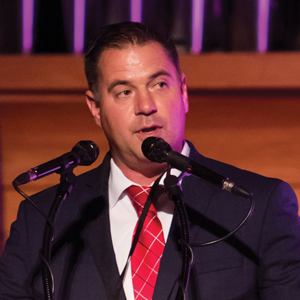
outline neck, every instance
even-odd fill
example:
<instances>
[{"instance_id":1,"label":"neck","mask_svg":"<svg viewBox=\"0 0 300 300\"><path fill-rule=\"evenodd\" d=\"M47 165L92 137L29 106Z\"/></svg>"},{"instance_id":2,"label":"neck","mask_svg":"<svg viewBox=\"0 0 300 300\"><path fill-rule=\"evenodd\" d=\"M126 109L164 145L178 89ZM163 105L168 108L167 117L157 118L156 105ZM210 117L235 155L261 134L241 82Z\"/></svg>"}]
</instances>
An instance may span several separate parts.
<instances>
[{"instance_id":1,"label":"neck","mask_svg":"<svg viewBox=\"0 0 300 300\"><path fill-rule=\"evenodd\" d=\"M138 163L133 166L130 167L126 165L123 161L119 161L115 159L114 160L115 164L116 164L127 178L132 181L143 186L147 186L154 182L157 178L165 172L167 168L167 164L162 164L150 162L144 163Z\"/></svg>"}]
</instances>

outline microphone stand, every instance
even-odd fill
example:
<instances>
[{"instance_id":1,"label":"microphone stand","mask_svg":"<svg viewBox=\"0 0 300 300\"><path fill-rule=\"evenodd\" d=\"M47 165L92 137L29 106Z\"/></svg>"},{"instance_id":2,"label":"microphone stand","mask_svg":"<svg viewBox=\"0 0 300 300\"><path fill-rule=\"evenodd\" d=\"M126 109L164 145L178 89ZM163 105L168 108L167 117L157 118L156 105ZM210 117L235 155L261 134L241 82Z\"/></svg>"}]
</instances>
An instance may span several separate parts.
<instances>
[{"instance_id":1,"label":"microphone stand","mask_svg":"<svg viewBox=\"0 0 300 300\"><path fill-rule=\"evenodd\" d=\"M180 286L176 296L176 300L185 299L185 293L187 289L191 267L190 257L192 257L192 251L190 245L189 247L190 239L189 232L188 219L185 207L181 197L182 193L181 189L178 185L178 178L173 175L167 174L167 175L164 181L164 184L168 192L170 200L174 202L176 210L178 211L179 218L181 226L181 235L182 239L178 241L182 244L182 252L183 258L182 271L180 281Z\"/></svg>"},{"instance_id":2,"label":"microphone stand","mask_svg":"<svg viewBox=\"0 0 300 300\"><path fill-rule=\"evenodd\" d=\"M60 182L57 191L54 201L50 209L44 231L42 247L40 251L40 256L43 262L42 269L42 275L43 283L45 298L47 300L53 300L54 284L54 280L50 265L51 255L51 243L54 238L54 232L53 223L56 216L58 210L63 200L65 200L72 190L73 186L76 186L77 179L73 172L73 168L69 164L66 157L62 166Z\"/></svg>"}]
</instances>

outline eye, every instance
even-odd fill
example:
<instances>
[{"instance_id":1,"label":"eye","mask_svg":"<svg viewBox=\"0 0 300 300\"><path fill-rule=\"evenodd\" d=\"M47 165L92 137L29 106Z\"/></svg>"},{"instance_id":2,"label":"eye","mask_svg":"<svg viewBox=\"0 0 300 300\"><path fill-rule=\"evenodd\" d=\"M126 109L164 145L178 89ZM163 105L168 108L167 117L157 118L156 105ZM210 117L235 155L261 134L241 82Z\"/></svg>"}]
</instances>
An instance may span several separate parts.
<instances>
[{"instance_id":1,"label":"eye","mask_svg":"<svg viewBox=\"0 0 300 300\"><path fill-rule=\"evenodd\" d=\"M156 84L158 88L163 88L167 86L167 83L165 82L160 82Z\"/></svg>"},{"instance_id":2,"label":"eye","mask_svg":"<svg viewBox=\"0 0 300 300\"><path fill-rule=\"evenodd\" d=\"M131 94L131 90L125 90L117 94L117 97L128 96Z\"/></svg>"}]
</instances>

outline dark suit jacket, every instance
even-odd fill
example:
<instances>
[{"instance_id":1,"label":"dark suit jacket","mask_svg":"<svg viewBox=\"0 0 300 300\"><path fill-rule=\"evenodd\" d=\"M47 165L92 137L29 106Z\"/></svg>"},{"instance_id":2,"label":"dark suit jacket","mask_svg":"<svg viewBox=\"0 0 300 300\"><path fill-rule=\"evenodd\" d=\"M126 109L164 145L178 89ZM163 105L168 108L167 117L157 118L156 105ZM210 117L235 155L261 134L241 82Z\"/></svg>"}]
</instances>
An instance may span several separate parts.
<instances>
[{"instance_id":1,"label":"dark suit jacket","mask_svg":"<svg viewBox=\"0 0 300 300\"><path fill-rule=\"evenodd\" d=\"M214 245L203 247L194 247L194 264L191 273L188 291L189 299L214 300L245 299L296 300L300 299L300 224L298 214L297 200L289 185L279 180L267 178L215 161L202 157L190 143L192 159L209 168L229 178L253 193L256 205L255 209L251 217L235 235L227 240ZM101 166L78 177L78 183L68 198L62 203L55 221L55 238L52 249L53 258L51 264L55 280L54 299L94 299L125 299L123 290L116 296L116 288L119 276L110 234L108 207L108 183L110 154L108 154ZM42 242L45 220L29 202L23 201L20 206L17 221L12 225L11 234L0 262L0 299L44 299L40 268L39 252ZM190 176L183 179L182 186L185 202L190 224L191 243L204 243L224 235L236 227L247 214L250 203L248 199L233 195L197 177ZM180 275L182 263L181 248L177 242L180 237L179 221L175 212L170 232L162 259L153 300L175 299L178 287L177 279ZM45 190L31 198L47 213L57 192L55 187Z\"/></svg>"}]
</instances>

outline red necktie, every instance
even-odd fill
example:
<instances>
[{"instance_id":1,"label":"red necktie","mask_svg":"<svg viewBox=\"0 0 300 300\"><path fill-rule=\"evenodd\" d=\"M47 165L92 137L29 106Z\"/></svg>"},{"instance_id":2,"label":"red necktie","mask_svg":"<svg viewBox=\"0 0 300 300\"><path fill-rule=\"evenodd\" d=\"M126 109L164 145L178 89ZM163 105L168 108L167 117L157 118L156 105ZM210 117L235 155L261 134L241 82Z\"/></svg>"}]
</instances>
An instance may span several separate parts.
<instances>
[{"instance_id":1,"label":"red necktie","mask_svg":"<svg viewBox=\"0 0 300 300\"><path fill-rule=\"evenodd\" d=\"M146 218L135 249L131 257L132 278L135 300L151 300L153 294L159 268L160 262L164 249L165 244L162 226L160 221L157 216L157 212L152 203L151 205ZM140 217L150 191L149 187L131 186L126 190L139 217ZM134 233L135 235L136 227Z\"/></svg>"}]
</instances>

